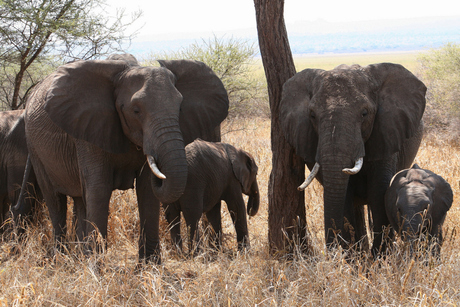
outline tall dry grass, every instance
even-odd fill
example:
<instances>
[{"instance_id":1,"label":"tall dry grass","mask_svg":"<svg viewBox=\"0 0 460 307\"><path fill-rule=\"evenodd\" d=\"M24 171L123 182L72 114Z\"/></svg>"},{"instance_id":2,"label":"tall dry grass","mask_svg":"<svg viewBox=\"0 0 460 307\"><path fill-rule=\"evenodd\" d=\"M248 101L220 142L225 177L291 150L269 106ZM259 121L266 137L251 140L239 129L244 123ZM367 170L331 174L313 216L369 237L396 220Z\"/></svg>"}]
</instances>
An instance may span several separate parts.
<instances>
[{"instance_id":1,"label":"tall dry grass","mask_svg":"<svg viewBox=\"0 0 460 307\"><path fill-rule=\"evenodd\" d=\"M228 213L223 208L225 240L223 251L205 250L193 259L178 255L170 243L164 219L162 223L162 266L148 265L136 271L138 222L135 194L131 191L115 191L112 198L107 251L86 257L79 254L76 244L69 244L70 252L53 254L54 247L46 211L41 212L41 221L28 228L24 241L5 240L1 243L0 258L0 305L11 306L380 306L460 306L460 241L457 234L460 217L460 209L457 196L444 224L445 240L439 261L419 262L404 256L404 249L396 249L384 259L372 261L360 256L349 262L341 251L324 252L322 197L322 188L316 181L306 191L307 222L316 254L312 256L299 255L289 260L275 260L268 254L267 231L267 186L271 167L270 124L268 120L254 120L225 127L224 141L251 152L259 165L258 178L261 190L261 206L259 214L249 220L251 250L236 253L235 233ZM430 136L423 141L416 162L444 177L452 186L455 196L459 193L460 148L443 141L442 137Z\"/></svg>"}]
</instances>

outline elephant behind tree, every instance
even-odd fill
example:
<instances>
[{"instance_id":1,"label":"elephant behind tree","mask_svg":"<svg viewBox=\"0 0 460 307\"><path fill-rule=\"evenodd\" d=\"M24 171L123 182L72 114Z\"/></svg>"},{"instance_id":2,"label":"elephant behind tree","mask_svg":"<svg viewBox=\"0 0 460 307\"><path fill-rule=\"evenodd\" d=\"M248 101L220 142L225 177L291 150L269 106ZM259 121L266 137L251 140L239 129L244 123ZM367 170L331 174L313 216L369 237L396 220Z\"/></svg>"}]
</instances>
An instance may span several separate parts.
<instances>
[{"instance_id":1,"label":"elephant behind tree","mask_svg":"<svg viewBox=\"0 0 460 307\"><path fill-rule=\"evenodd\" d=\"M0 224L2 231L4 228L4 223L9 217L8 211L12 205L15 205L18 200L23 179L28 153L25 135L24 115L23 117L24 110L16 110L12 111L6 111L0 112ZM25 190L26 195L24 207L21 213L22 216L30 216L37 207L41 199L40 191L36 182L35 175L32 170Z\"/></svg>"},{"instance_id":2,"label":"elephant behind tree","mask_svg":"<svg viewBox=\"0 0 460 307\"><path fill-rule=\"evenodd\" d=\"M182 246L180 230L180 212L182 211L187 225L190 229L189 252L192 247L192 238L196 244L199 240L198 223L204 212L217 236L216 246L220 246L222 228L221 221L221 200L225 201L236 229L237 239L239 249L249 245L249 240L245 205L242 193L248 195L247 214L253 216L257 213L260 199L257 178L258 168L251 154L224 143L215 143L203 141L198 139L185 147L188 166L188 172L187 185L183 195L176 202L165 205L165 213L170 227L172 242L178 246Z\"/></svg>"},{"instance_id":3,"label":"elephant behind tree","mask_svg":"<svg viewBox=\"0 0 460 307\"><path fill-rule=\"evenodd\" d=\"M364 248L368 245L363 205L367 203L372 215L373 251L376 255L381 248L386 248L383 239L382 227L390 224L385 212L384 199L385 192L393 175L399 170L410 167L420 144L423 132L422 116L425 108L425 85L401 65L388 63L381 63L364 67L341 65L332 70L308 69L299 72L284 84L279 114L280 120L286 140L295 148L296 154L302 157L311 172L307 179L298 189L304 189L315 176L324 187L324 223L326 243L329 245L336 240L347 249L363 238L361 243Z\"/></svg>"},{"instance_id":4,"label":"elephant behind tree","mask_svg":"<svg viewBox=\"0 0 460 307\"><path fill-rule=\"evenodd\" d=\"M388 189L385 195L385 209L393 229L401 236L403 240L412 242L421 237L421 234L427 234L429 239L434 238L438 244L434 247L434 252L439 255L440 247L443 239L442 232L442 226L447 215L447 211L451 208L453 200L453 193L449 183L440 176L429 170L421 169L416 163L412 168L403 170L398 173L394 176Z\"/></svg>"},{"instance_id":5,"label":"elephant behind tree","mask_svg":"<svg viewBox=\"0 0 460 307\"><path fill-rule=\"evenodd\" d=\"M73 197L77 223L77 235L80 241L98 231L106 239L110 196L113 190L133 188L135 179L140 221L139 259L160 261L159 252L159 202L167 203L177 200L184 191L187 177L187 166L184 141L199 137L213 136L228 112L228 97L222 82L205 63L187 60L169 61L159 61L162 67L142 67L130 56L125 55L105 60L79 61L61 66L38 86L28 100L25 115L27 142L32 162L50 214L56 239L62 240L66 232L66 195Z\"/></svg>"}]
</instances>

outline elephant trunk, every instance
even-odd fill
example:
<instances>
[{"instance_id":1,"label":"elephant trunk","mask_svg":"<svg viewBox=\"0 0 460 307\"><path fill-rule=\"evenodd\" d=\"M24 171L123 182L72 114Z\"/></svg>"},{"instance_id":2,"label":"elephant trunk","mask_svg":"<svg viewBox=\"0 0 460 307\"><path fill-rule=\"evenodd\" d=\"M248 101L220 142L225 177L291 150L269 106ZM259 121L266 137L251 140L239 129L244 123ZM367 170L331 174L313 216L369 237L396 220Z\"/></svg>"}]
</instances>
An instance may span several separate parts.
<instances>
[{"instance_id":1,"label":"elephant trunk","mask_svg":"<svg viewBox=\"0 0 460 307\"><path fill-rule=\"evenodd\" d=\"M259 208L260 200L260 195L257 180L255 180L251 186L250 192L247 204L247 212L249 216L255 216L257 213Z\"/></svg>"},{"instance_id":2,"label":"elephant trunk","mask_svg":"<svg viewBox=\"0 0 460 307\"><path fill-rule=\"evenodd\" d=\"M424 221L421 215L422 214L416 214L409 220L405 220L402 224L402 236L405 241L414 241L419 238L420 233L422 232L425 227L424 226Z\"/></svg>"},{"instance_id":3,"label":"elephant trunk","mask_svg":"<svg viewBox=\"0 0 460 307\"><path fill-rule=\"evenodd\" d=\"M336 238L338 243L344 246L347 246L351 240L349 231L345 229L345 223L344 219L346 203L347 191L349 176L342 171L342 167L338 166L329 165L326 163L322 163L322 171L324 191L324 223L326 244L332 244Z\"/></svg>"},{"instance_id":4,"label":"elephant trunk","mask_svg":"<svg viewBox=\"0 0 460 307\"><path fill-rule=\"evenodd\" d=\"M160 127L164 127L153 133L154 136L148 136L144 137L144 151L147 157L148 163L153 173L151 177L151 183L154 194L162 203L171 203L177 200L184 192L187 180L188 168L185 153L185 148L182 135L179 129L179 125L174 123L170 123ZM145 139L154 140L154 142L145 141ZM163 128L165 127L175 127L173 128Z\"/></svg>"}]
</instances>

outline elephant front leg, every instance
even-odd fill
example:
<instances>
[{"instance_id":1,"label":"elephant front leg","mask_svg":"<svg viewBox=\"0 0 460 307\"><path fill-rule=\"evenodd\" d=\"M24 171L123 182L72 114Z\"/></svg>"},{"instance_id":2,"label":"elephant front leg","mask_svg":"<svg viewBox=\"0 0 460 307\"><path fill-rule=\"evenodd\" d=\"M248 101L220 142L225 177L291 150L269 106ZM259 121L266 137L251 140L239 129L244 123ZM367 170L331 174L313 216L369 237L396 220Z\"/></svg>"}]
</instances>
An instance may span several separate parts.
<instances>
[{"instance_id":1,"label":"elephant front leg","mask_svg":"<svg viewBox=\"0 0 460 307\"><path fill-rule=\"evenodd\" d=\"M250 247L249 236L248 232L246 210L244 200L242 196L241 192L237 193L234 193L232 198L226 200L227 206L230 212L231 217L235 227L236 235L237 233L238 250L242 250L242 249Z\"/></svg>"},{"instance_id":2,"label":"elephant front leg","mask_svg":"<svg viewBox=\"0 0 460 307\"><path fill-rule=\"evenodd\" d=\"M79 242L83 242L83 241L87 234L86 231L86 209L85 204L82 197L74 197L73 200L74 200L73 211L73 226L74 226L77 239Z\"/></svg>"},{"instance_id":3,"label":"elephant front leg","mask_svg":"<svg viewBox=\"0 0 460 307\"><path fill-rule=\"evenodd\" d=\"M97 187L93 185L90 190L84 190L84 197L86 205L86 232L83 234L87 236L87 245L86 249L89 251L93 249L92 246L95 246L97 252L103 252L106 248L106 244L108 224L109 206L112 190L112 189L105 185ZM80 212L79 215L83 213Z\"/></svg>"},{"instance_id":4,"label":"elephant front leg","mask_svg":"<svg viewBox=\"0 0 460 307\"><path fill-rule=\"evenodd\" d=\"M372 224L371 231L374 235L372 247L372 253L375 257L386 251L389 247L393 239L393 231L390 231L390 223L386 213L384 200L385 194L395 170L391 165L389 166L384 163L380 163L373 169L374 177L369 178L368 187L368 209L370 209L372 217Z\"/></svg>"}]
</instances>

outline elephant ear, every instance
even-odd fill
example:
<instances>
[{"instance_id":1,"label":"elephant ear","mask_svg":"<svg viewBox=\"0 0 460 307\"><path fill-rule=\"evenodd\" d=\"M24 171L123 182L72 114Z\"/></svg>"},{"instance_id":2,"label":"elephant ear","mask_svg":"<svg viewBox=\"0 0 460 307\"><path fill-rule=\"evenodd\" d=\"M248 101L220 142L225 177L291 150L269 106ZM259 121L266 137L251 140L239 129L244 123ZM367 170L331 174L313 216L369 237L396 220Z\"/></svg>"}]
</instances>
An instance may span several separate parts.
<instances>
[{"instance_id":1,"label":"elephant ear","mask_svg":"<svg viewBox=\"0 0 460 307\"><path fill-rule=\"evenodd\" d=\"M430 175L423 181L429 181L430 185L434 187L433 196L432 194L434 204L436 204L436 211L440 211L438 212L444 214L451 208L453 201L453 193L450 185L445 179L438 175L428 170L424 170Z\"/></svg>"},{"instance_id":2,"label":"elephant ear","mask_svg":"<svg viewBox=\"0 0 460 307\"><path fill-rule=\"evenodd\" d=\"M85 140L107 151L114 153L123 153L129 150L130 142L123 132L121 123L115 106L114 87L114 80L116 76L128 68L128 64L123 61L94 60L96 61L79 61L60 66L54 74L52 82L45 99L44 108L54 123L74 138Z\"/></svg>"},{"instance_id":3,"label":"elephant ear","mask_svg":"<svg viewBox=\"0 0 460 307\"><path fill-rule=\"evenodd\" d=\"M427 88L422 82L409 71L399 64L383 63L368 66L364 68L375 82L374 84L378 110L374 121L373 130L369 138L366 143L366 160L379 160L401 150L405 141L416 133L419 127L425 108L426 101L425 96Z\"/></svg>"},{"instance_id":4,"label":"elephant ear","mask_svg":"<svg viewBox=\"0 0 460 307\"><path fill-rule=\"evenodd\" d=\"M198 137L206 141L220 141L220 124L228 115L229 102L227 92L222 82L212 70L212 69L205 64L201 62L189 60L159 60L160 65L170 70L176 77L176 87L183 97L179 118L180 128L184 139L184 143L189 144Z\"/></svg>"},{"instance_id":5,"label":"elephant ear","mask_svg":"<svg viewBox=\"0 0 460 307\"><path fill-rule=\"evenodd\" d=\"M283 84L282 96L279 111L279 118L285 138L290 145L294 147L297 155L302 157L307 162L315 162L318 140L317 135L310 121L310 117L308 105L315 91L315 77L319 79L321 74L325 70L313 69L306 69L296 74Z\"/></svg>"},{"instance_id":6,"label":"elephant ear","mask_svg":"<svg viewBox=\"0 0 460 307\"><path fill-rule=\"evenodd\" d=\"M251 187L252 183L252 178L251 174L257 173L258 168L253 158L249 154L242 150L239 150L234 147L230 145L226 145L225 148L232 165L233 173L240 183L244 192L249 191Z\"/></svg>"}]
</instances>

